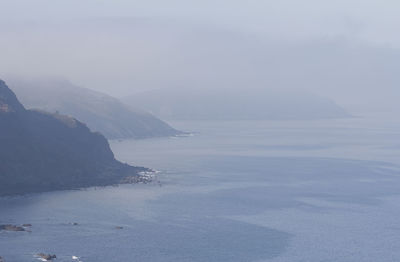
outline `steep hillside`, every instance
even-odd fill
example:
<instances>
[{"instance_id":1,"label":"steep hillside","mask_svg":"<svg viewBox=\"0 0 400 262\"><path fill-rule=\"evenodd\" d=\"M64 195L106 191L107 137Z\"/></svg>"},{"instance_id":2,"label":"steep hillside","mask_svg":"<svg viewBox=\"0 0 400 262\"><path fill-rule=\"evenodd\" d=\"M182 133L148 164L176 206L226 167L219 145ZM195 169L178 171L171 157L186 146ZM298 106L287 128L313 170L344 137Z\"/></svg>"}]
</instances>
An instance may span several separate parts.
<instances>
[{"instance_id":1,"label":"steep hillside","mask_svg":"<svg viewBox=\"0 0 400 262\"><path fill-rule=\"evenodd\" d=\"M118 183L127 176L138 176L138 172L145 169L130 166L119 162L115 159L107 141L101 134L92 132L82 123L73 118L61 115L28 110L20 103L15 95L1 79L0 82L0 195L58 190Z\"/></svg>"},{"instance_id":2,"label":"steep hillside","mask_svg":"<svg viewBox=\"0 0 400 262\"><path fill-rule=\"evenodd\" d=\"M100 132L109 139L138 138L144 138L170 136L180 134L180 132L174 129L166 123L148 113L134 107L129 109L117 99L102 93L94 91L89 89L78 87L65 80L53 79L38 79L30 80L13 78L9 82L20 99L23 104L28 108L39 109L54 113L57 112L71 116L87 124L90 129Z\"/></svg>"}]
</instances>

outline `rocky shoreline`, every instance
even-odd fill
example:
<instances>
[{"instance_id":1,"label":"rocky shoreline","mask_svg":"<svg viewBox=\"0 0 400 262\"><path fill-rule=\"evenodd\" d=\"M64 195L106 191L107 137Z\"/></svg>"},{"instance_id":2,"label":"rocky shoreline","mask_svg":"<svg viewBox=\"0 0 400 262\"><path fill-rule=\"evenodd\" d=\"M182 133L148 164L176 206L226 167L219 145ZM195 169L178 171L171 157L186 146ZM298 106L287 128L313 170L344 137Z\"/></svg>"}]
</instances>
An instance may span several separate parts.
<instances>
[{"instance_id":1,"label":"rocky shoreline","mask_svg":"<svg viewBox=\"0 0 400 262\"><path fill-rule=\"evenodd\" d=\"M147 184L153 182L158 182L157 175L160 172L151 169L147 169L138 173L138 175L134 176L130 176L123 178L120 182L120 184L135 184L140 183Z\"/></svg>"},{"instance_id":2,"label":"rocky shoreline","mask_svg":"<svg viewBox=\"0 0 400 262\"><path fill-rule=\"evenodd\" d=\"M145 184L156 183L161 186L161 184L156 175L160 172L148 168L140 167L132 167L137 170L135 170L134 174L130 175L128 174L123 176L120 174L116 174L115 178L111 178L107 180L101 181L96 181L96 183L87 183L77 186L38 187L30 190L26 192L20 191L16 191L0 192L0 197L17 196L29 194L42 193L57 191L70 190L78 190L90 188L106 187L113 186L117 186L125 184ZM125 173L132 173L134 172L122 172Z\"/></svg>"}]
</instances>

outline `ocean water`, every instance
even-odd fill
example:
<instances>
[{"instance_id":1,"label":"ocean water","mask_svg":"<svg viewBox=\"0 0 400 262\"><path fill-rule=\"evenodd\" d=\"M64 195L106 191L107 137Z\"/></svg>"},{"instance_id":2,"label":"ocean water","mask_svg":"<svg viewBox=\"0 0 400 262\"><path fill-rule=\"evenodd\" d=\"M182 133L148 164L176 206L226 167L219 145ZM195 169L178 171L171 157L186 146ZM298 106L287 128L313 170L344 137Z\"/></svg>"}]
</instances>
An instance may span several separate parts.
<instances>
[{"instance_id":1,"label":"ocean water","mask_svg":"<svg viewBox=\"0 0 400 262\"><path fill-rule=\"evenodd\" d=\"M81 261L90 262L109 261L113 262L128 261L152 262L171 261L250 261L258 262L267 261L341 262L356 261L399 261L400 251L400 123L379 117L316 121L212 122L190 122L172 123L178 128L193 132L194 136L138 140L110 141L117 158L124 162L153 168L160 171L158 178L161 184L135 185L47 193L13 197L0 198L0 224L32 224L31 232L0 232L0 254L9 262L37 261L34 255L41 252L56 254L59 261L73 261L71 256L79 256Z\"/></svg>"}]
</instances>

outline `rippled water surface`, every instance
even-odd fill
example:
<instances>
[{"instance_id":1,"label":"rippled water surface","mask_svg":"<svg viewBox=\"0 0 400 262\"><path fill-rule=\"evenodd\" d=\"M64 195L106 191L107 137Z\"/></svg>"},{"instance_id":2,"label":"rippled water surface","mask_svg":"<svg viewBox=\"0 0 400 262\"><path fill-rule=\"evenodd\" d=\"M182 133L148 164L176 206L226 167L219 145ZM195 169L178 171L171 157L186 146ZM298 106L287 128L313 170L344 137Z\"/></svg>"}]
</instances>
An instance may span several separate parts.
<instances>
[{"instance_id":1,"label":"rippled water surface","mask_svg":"<svg viewBox=\"0 0 400 262\"><path fill-rule=\"evenodd\" d=\"M16 197L0 198L0 224L32 224L32 232L0 232L0 255L10 262L37 261L32 255L42 252L56 254L59 261L73 261L71 256L80 256L82 261L92 262L107 261L277 261L374 261L397 261L400 256L400 124L377 118L356 118L344 120L293 122L196 122L174 123L177 128L194 132L194 136L175 138L117 141L110 142L116 157L122 161L160 170L159 178L162 184L137 185L48 193Z\"/></svg>"}]
</instances>

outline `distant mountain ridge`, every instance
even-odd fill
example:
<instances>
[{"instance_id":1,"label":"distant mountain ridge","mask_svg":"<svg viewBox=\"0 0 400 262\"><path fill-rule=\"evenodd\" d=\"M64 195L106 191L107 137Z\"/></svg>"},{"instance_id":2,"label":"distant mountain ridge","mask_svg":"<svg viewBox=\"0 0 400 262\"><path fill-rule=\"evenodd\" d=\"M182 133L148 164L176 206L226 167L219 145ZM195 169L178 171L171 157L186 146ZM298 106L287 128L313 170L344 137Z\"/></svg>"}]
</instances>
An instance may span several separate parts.
<instances>
[{"instance_id":1,"label":"distant mountain ridge","mask_svg":"<svg viewBox=\"0 0 400 262\"><path fill-rule=\"evenodd\" d=\"M100 132L109 139L144 138L170 136L181 134L181 132L176 130L163 121L144 111L136 108L129 108L115 98L99 92L76 86L65 80L55 79L36 79L30 80L18 78L12 78L9 82L18 96L26 107L35 109L39 109L54 113L57 112L71 116L87 124L90 129Z\"/></svg>"},{"instance_id":2,"label":"distant mountain ridge","mask_svg":"<svg viewBox=\"0 0 400 262\"><path fill-rule=\"evenodd\" d=\"M363 43L353 38L329 36L325 35L320 38L304 39L286 39L269 35L260 35L197 23L179 19L167 19L159 17L100 17L95 19L67 21L56 23L37 22L29 24L7 23L1 29L3 38L9 41L0 41L0 50L8 50L2 54L3 63L0 63L0 71L21 74L67 74L88 87L95 86L106 91L117 78L120 84L115 84L116 92L129 95L126 85L135 87L136 91L178 86L190 87L194 85L214 88L235 86L250 87L254 86L304 88L323 94L333 99L348 110L367 111L380 110L393 113L393 108L399 109L400 81L398 70L400 66L400 49ZM24 55L14 56L20 52L20 41L15 37L16 31L24 36ZM37 35L48 35L54 41L47 41L43 38L38 39ZM70 39L82 39L82 44L70 44ZM40 60L47 62L37 67Z\"/></svg>"},{"instance_id":3,"label":"distant mountain ridge","mask_svg":"<svg viewBox=\"0 0 400 262\"><path fill-rule=\"evenodd\" d=\"M126 177L138 177L138 173L146 169L123 164L115 159L107 141L101 134L91 132L86 125L73 118L67 116L36 111L26 110L4 81L0 80L0 195L28 193L93 186L100 186L118 183Z\"/></svg>"},{"instance_id":4,"label":"distant mountain ridge","mask_svg":"<svg viewBox=\"0 0 400 262\"><path fill-rule=\"evenodd\" d=\"M198 88L162 89L140 93L131 96L122 100L126 103L139 106L147 110L153 114L164 119L171 120L309 120L318 119L341 118L348 117L351 115L331 100L303 90L287 89L255 88L250 87L248 88L226 88L204 89Z\"/></svg>"}]
</instances>

